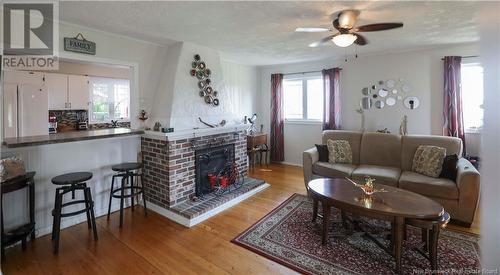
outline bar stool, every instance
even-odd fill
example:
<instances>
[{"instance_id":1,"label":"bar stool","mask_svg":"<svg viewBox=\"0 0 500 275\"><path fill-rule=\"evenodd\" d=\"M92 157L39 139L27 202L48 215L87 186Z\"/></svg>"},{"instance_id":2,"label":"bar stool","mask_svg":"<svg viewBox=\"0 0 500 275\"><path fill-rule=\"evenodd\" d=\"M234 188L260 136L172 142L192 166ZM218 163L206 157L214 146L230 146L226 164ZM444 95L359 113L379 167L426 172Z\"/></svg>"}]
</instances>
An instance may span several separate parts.
<instances>
[{"instance_id":1,"label":"bar stool","mask_svg":"<svg viewBox=\"0 0 500 275\"><path fill-rule=\"evenodd\" d=\"M438 241L440 230L445 228L450 220L450 216L448 212L444 212L440 218L436 220L406 219L405 224L417 227L421 229L421 236L423 244L423 250L417 249L420 253L430 261L432 271L438 270L437 259L438 245Z\"/></svg>"},{"instance_id":2,"label":"bar stool","mask_svg":"<svg viewBox=\"0 0 500 275\"><path fill-rule=\"evenodd\" d=\"M138 170L141 170L143 165L140 163L130 162L132 163L124 163L112 166L113 171L117 172L112 178L111 190L110 194L107 218L109 220L110 216L112 199L116 198L120 199L120 222L119 227L121 228L123 225L123 212L124 200L131 197L131 206L132 212L134 209L134 197L142 194L145 216L147 216L146 200L144 196L145 191L142 172L139 173ZM115 179L121 177L121 187L114 188ZM134 184L134 178L138 177L140 178L140 186ZM129 194L125 194L125 190L129 190Z\"/></svg>"},{"instance_id":3,"label":"bar stool","mask_svg":"<svg viewBox=\"0 0 500 275\"><path fill-rule=\"evenodd\" d=\"M90 188L87 186L86 181L90 180L93 176L93 174L89 172L77 172L75 173L70 173L57 176L51 179L53 184L61 186L56 189L55 202L55 206L52 212L53 217L52 238L54 242L54 253L57 254L59 249L60 228L61 218L73 216L86 213L87 217L88 228L93 230L94 240L98 240L97 230L96 226L94 210L94 205L91 194ZM62 213L62 209L67 206L75 205L78 204L85 204L85 208L77 211L66 213ZM75 191L77 191L82 189L84 197L84 200L75 200ZM63 195L72 192L72 201L63 204Z\"/></svg>"}]
</instances>

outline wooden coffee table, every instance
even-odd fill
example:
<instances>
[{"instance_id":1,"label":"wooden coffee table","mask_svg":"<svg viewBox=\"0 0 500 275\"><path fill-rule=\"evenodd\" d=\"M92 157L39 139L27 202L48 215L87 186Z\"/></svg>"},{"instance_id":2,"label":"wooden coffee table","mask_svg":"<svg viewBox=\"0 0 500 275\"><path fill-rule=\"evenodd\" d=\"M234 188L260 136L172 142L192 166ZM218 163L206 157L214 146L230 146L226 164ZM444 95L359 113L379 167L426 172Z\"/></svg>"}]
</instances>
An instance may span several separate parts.
<instances>
[{"instance_id":1,"label":"wooden coffee table","mask_svg":"<svg viewBox=\"0 0 500 275\"><path fill-rule=\"evenodd\" d=\"M322 202L323 216L323 222L322 243L326 244L328 233L330 213L330 209L332 206L340 209L342 213L348 212L356 215L391 221L392 227L392 239L394 243L392 247L392 253L395 259L397 273L401 273L401 252L405 226L405 219L409 218L416 219L438 219L444 212L443 206L434 201L416 193L394 187L374 184L376 188L384 188L388 192L380 193L376 193L370 196L365 195L362 190L355 186L346 179L334 178L336 179L316 179L309 182L308 185L309 191L314 201L313 217L317 217L318 207L318 202Z\"/></svg>"}]
</instances>

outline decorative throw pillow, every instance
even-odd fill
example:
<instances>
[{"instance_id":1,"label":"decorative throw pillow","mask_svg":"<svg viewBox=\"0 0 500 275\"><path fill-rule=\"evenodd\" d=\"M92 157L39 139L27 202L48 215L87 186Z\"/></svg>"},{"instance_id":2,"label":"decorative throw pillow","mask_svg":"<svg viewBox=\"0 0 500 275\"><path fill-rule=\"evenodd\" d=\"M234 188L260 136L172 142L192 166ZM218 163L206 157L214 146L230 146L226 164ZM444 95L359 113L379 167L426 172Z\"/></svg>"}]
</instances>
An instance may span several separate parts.
<instances>
[{"instance_id":1,"label":"decorative throw pillow","mask_svg":"<svg viewBox=\"0 0 500 275\"><path fill-rule=\"evenodd\" d=\"M412 167L412 171L428 176L438 178L442 170L444 159L446 155L446 149L441 147L436 146L420 145L417 149L414 155Z\"/></svg>"},{"instance_id":2,"label":"decorative throw pillow","mask_svg":"<svg viewBox=\"0 0 500 275\"><path fill-rule=\"evenodd\" d=\"M439 177L442 178L446 178L455 181L457 176L457 172L458 168L457 169L459 159L458 155L454 154L455 155L449 155L445 157L443 162L442 169L441 173Z\"/></svg>"},{"instance_id":3,"label":"decorative throw pillow","mask_svg":"<svg viewBox=\"0 0 500 275\"><path fill-rule=\"evenodd\" d=\"M349 142L345 140L329 140L331 139L327 140L327 145L329 154L328 161L331 163L342 163L351 164L352 162L352 151Z\"/></svg>"},{"instance_id":4,"label":"decorative throw pillow","mask_svg":"<svg viewBox=\"0 0 500 275\"><path fill-rule=\"evenodd\" d=\"M26 174L25 170L24 163L20 158L15 157L11 157L9 158L1 159L0 162L0 182L4 182L10 179Z\"/></svg>"},{"instance_id":5,"label":"decorative throw pillow","mask_svg":"<svg viewBox=\"0 0 500 275\"><path fill-rule=\"evenodd\" d=\"M316 147L319 155L319 161L322 162L327 162L329 161L328 156L329 158L329 154L327 145L319 144L315 144Z\"/></svg>"}]
</instances>

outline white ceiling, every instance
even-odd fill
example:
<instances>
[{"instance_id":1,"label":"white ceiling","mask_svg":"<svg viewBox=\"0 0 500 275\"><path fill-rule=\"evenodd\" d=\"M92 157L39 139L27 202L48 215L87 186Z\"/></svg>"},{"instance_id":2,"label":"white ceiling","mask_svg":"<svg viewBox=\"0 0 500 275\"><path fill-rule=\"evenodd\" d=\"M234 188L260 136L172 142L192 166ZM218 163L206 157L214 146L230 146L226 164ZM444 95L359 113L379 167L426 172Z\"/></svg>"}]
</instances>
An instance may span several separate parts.
<instances>
[{"instance_id":1,"label":"white ceiling","mask_svg":"<svg viewBox=\"0 0 500 275\"><path fill-rule=\"evenodd\" d=\"M331 27L330 14L346 8L353 8L361 10L358 25L382 22L404 22L404 28L380 32L364 33L369 42L368 46L356 47L359 54L419 48L478 41L477 18L480 3L470 1L448 2L318 2L314 1L232 2L179 2L80 2L60 2L60 19L72 23L162 44L168 44L174 41L187 41L219 50L224 59L244 64L261 65L288 63L331 58L355 53L356 48L352 46L345 49L330 45L309 49L308 44L329 35L329 33L294 33L295 27Z\"/></svg>"}]
</instances>

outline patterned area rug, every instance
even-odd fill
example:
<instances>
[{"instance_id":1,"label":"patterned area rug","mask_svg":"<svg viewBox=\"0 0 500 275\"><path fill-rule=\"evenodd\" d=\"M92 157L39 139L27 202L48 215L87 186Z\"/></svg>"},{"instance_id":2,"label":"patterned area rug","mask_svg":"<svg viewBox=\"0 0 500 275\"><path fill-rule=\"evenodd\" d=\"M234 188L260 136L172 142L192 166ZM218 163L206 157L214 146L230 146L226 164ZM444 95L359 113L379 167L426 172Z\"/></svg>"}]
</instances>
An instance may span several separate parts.
<instances>
[{"instance_id":1,"label":"patterned area rug","mask_svg":"<svg viewBox=\"0 0 500 275\"><path fill-rule=\"evenodd\" d=\"M312 201L303 195L294 194L289 199L233 240L232 242L244 247L272 260L305 274L394 274L395 263L392 257L370 240L363 236L363 232L349 232L343 228L340 217L340 212L332 207L332 225L328 245L321 245L321 225L322 221L319 217L315 223L311 223L312 213ZM479 249L479 235L469 234L448 230L444 230L440 235L438 253L438 259L439 273L444 272L448 274L474 273L480 270ZM431 273L429 261L414 249L420 246L420 229L408 227L407 238L403 245L403 274L427 274ZM363 230L370 232L376 236L379 241L387 245L389 242L384 234L391 225L387 222L362 218L362 226Z\"/></svg>"}]
</instances>

